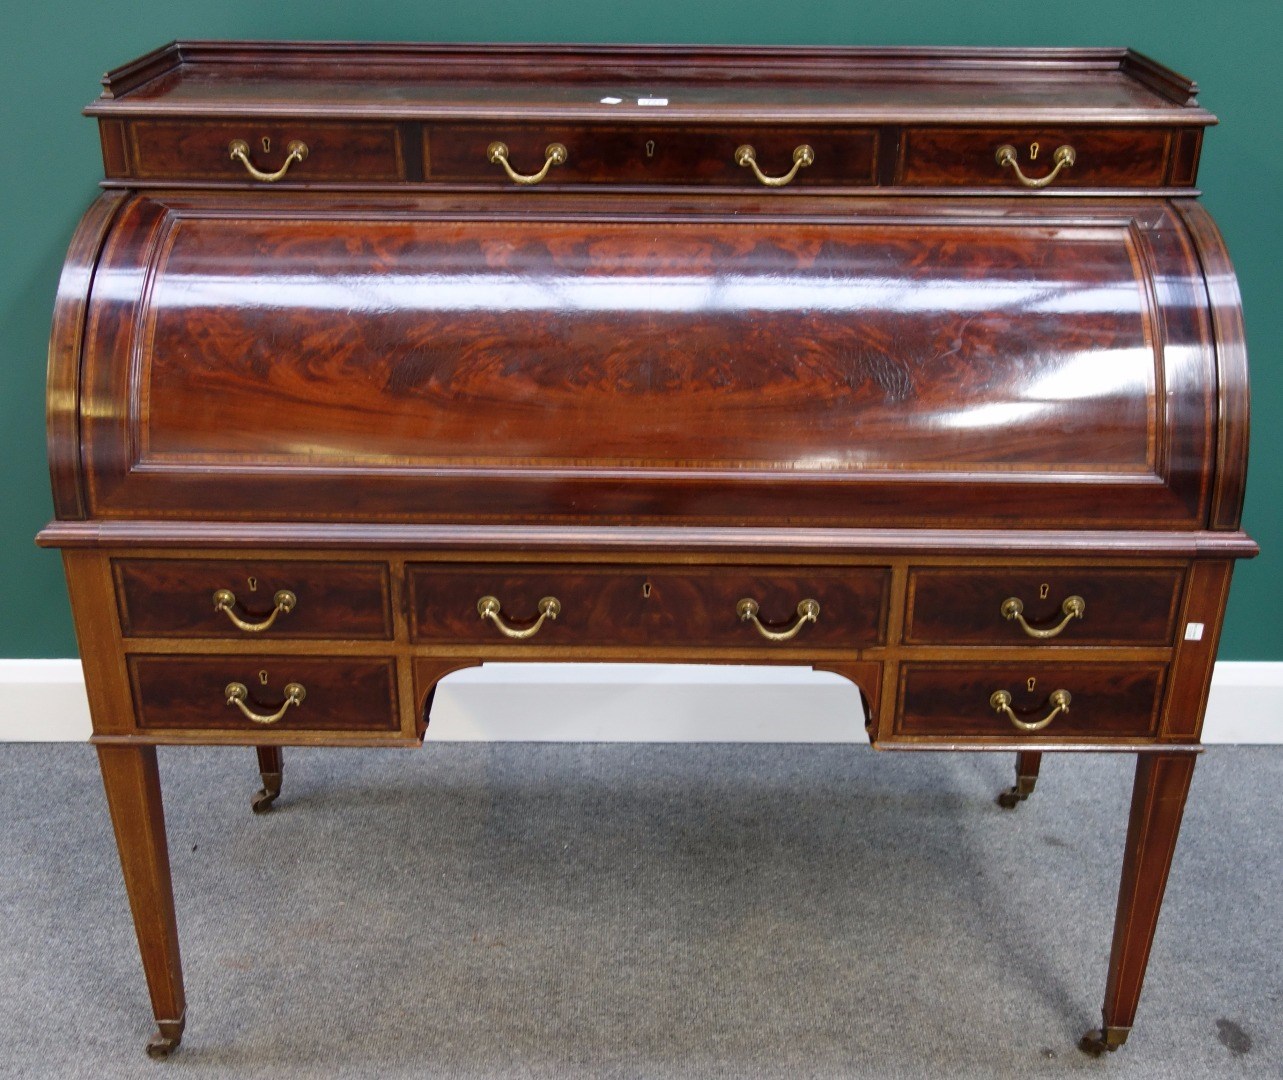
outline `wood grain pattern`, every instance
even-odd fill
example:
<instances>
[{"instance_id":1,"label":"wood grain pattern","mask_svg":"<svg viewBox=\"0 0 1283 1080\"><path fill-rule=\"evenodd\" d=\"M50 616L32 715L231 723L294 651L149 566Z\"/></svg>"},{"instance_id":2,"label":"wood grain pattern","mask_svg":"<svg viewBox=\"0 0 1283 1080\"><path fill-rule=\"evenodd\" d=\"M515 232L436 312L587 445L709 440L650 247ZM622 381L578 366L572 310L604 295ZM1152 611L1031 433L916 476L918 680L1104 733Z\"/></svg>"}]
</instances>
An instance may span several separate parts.
<instances>
[{"instance_id":1,"label":"wood grain pattern","mask_svg":"<svg viewBox=\"0 0 1283 1080\"><path fill-rule=\"evenodd\" d=\"M496 139L508 145L515 170L532 174L542 166L548 144L561 142L568 150L566 163L551 169L543 185L547 187L580 184L717 184L752 190L759 184L751 172L735 163L735 150L744 143L754 146L760 168L769 175L785 174L792 166L794 148L809 144L815 152L814 164L801 170L789 188L795 191L818 186L862 187L874 184L876 177L877 135L875 129L782 125L750 125L707 127L676 127L670 124L517 124L494 121L482 124L431 125L425 134L425 145L430 145L430 160L425 166L425 177L434 181L483 181L502 188L513 185L500 168L487 160L487 146Z\"/></svg>"},{"instance_id":2,"label":"wood grain pattern","mask_svg":"<svg viewBox=\"0 0 1283 1080\"><path fill-rule=\"evenodd\" d=\"M905 642L917 644L975 644L1025 646L1038 649L1087 644L1171 645L1184 575L1176 568L1111 570L1087 566L1054 566L1041 568L1024 567L984 570L949 568L915 568L911 573ZM1036 630L1056 627L1063 619L1062 602L1076 594L1087 602L1084 617L1071 620L1055 639L1030 639L1017 622L1003 618L1000 608L1008 597L1022 600L1024 617Z\"/></svg>"},{"instance_id":3,"label":"wood grain pattern","mask_svg":"<svg viewBox=\"0 0 1283 1080\"><path fill-rule=\"evenodd\" d=\"M257 641L298 638L386 639L393 636L387 564L305 561L126 559L113 562L122 629L125 637L146 636L218 637ZM238 629L212 602L213 592L226 588L238 598L234 611L245 622L261 622L272 614L277 590L294 592L298 606L278 618L268 630L255 634Z\"/></svg>"},{"instance_id":4,"label":"wood grain pattern","mask_svg":"<svg viewBox=\"0 0 1283 1080\"><path fill-rule=\"evenodd\" d=\"M1071 664L1032 657L1022 663L948 664L904 663L900 670L900 700L895 729L896 735L1007 739L1011 741L1055 741L1116 737L1143 737L1155 734L1166 670L1160 664ZM1071 692L1071 708L1034 736L1023 733L991 708L988 700L995 690L1006 690L1012 695L1012 710L1025 722L1039 721L1050 712L1049 697L1057 688Z\"/></svg>"},{"instance_id":5,"label":"wood grain pattern","mask_svg":"<svg viewBox=\"0 0 1283 1080\"><path fill-rule=\"evenodd\" d=\"M405 177L405 160L397 127L392 124L344 124L257 118L251 121L243 120L193 123L189 120L139 120L128 123L126 135L133 164L133 176L139 179L215 180L255 185L242 163L229 157L229 143L238 138L250 143L250 161L263 172L274 172L284 164L291 141L300 140L309 148L305 160L292 164L285 177L275 183L288 186L305 185L320 180L399 180Z\"/></svg>"},{"instance_id":6,"label":"wood grain pattern","mask_svg":"<svg viewBox=\"0 0 1283 1080\"><path fill-rule=\"evenodd\" d=\"M518 241L498 222L286 217L278 215L229 227L225 197L201 197L199 213L140 199L127 216L138 237L106 253L132 262L147 243L158 266L146 302L143 379L129 389L131 339L103 309L87 370L86 435L97 515L256 516L268 504L276 516L437 519L737 522L781 514L801 524L997 523L1191 526L1205 510L1212 441L1205 380L1214 377L1214 351L1184 314L1200 287L1193 249L1169 244L1170 216L1152 206L1128 230L1106 225L1092 211L1048 246L1033 217L962 223L960 207L937 206L934 225L899 223L879 206L851 225L665 224L526 222Z\"/></svg>"},{"instance_id":7,"label":"wood grain pattern","mask_svg":"<svg viewBox=\"0 0 1283 1080\"><path fill-rule=\"evenodd\" d=\"M889 571L877 568L835 570L817 567L804 572L773 566L692 568L646 567L489 566L437 564L409 568L413 640L457 644L506 645L502 632L478 615L477 601L488 594L500 599L504 620L517 629L529 627L538 617L538 600L553 595L563 604L559 618L545 623L529 643L543 645L722 646L759 647L766 652L866 646L883 642L889 595ZM788 630L796 621L797 603L810 597L822 607L818 621L807 625L789 642L768 642L736 613L737 602L746 596L760 603L759 619L772 630Z\"/></svg>"},{"instance_id":8,"label":"wood grain pattern","mask_svg":"<svg viewBox=\"0 0 1283 1080\"><path fill-rule=\"evenodd\" d=\"M297 460L296 443L306 437L312 462L357 467L403 462L422 468L527 466L730 470L819 471L1002 469L1145 474L1150 471L1154 357L1146 335L1146 298L1136 280L1125 234L1107 231L1041 248L1031 232L965 226L903 229L740 226L732 230L682 226L526 224L517 238L509 227L487 223L249 222L229 234L224 220L191 218L177 224L152 292L143 463ZM1112 372L1108 387L1078 397L1072 387L1099 377L1106 357ZM1050 422L1058 394L1074 402ZM253 253L273 252L272 262L254 264ZM718 424L699 423L715 408Z\"/></svg>"},{"instance_id":9,"label":"wood grain pattern","mask_svg":"<svg viewBox=\"0 0 1283 1080\"><path fill-rule=\"evenodd\" d=\"M1217 370L1218 466L1216 470L1211 519L1212 527L1232 529L1239 526L1247 476L1250 418L1250 395L1245 331L1241 299L1236 276L1223 239L1213 220L1203 207L1191 201L1181 200L1175 205L1186 223L1202 263L1214 339Z\"/></svg>"},{"instance_id":10,"label":"wood grain pattern","mask_svg":"<svg viewBox=\"0 0 1283 1080\"><path fill-rule=\"evenodd\" d=\"M1016 147L1020 169L1031 179L1046 176L1052 169L1054 152L1060 145L1071 145L1078 156L1073 166L1065 168L1047 189L1162 186L1168 166L1172 132L1160 129L1132 128L1072 128L1051 125L1025 128L915 128L903 132L898 182L911 186L944 186L963 184L1023 189L1011 168L1001 167L996 160L996 150L1005 143ZM1038 145L1038 158L1032 158L1032 146Z\"/></svg>"},{"instance_id":11,"label":"wood grain pattern","mask_svg":"<svg viewBox=\"0 0 1283 1080\"><path fill-rule=\"evenodd\" d=\"M191 656L130 656L128 661L139 729L180 731L192 729L234 731L253 741L262 732L386 732L400 729L394 665L389 660L348 658L343 656L296 656L249 653L241 655ZM281 721L265 726L246 719L239 710L227 703L224 688L232 681L240 682L250 690L247 706L258 714L271 715L283 705L285 684L299 682L308 693L303 703L288 709Z\"/></svg>"},{"instance_id":12,"label":"wood grain pattern","mask_svg":"<svg viewBox=\"0 0 1283 1080\"><path fill-rule=\"evenodd\" d=\"M81 459L79 450L80 378L81 355L90 292L100 251L112 222L125 199L118 192L104 192L85 213L72 238L59 280L48 353L46 397L47 448L55 513L59 519L83 519L86 515Z\"/></svg>"}]
</instances>

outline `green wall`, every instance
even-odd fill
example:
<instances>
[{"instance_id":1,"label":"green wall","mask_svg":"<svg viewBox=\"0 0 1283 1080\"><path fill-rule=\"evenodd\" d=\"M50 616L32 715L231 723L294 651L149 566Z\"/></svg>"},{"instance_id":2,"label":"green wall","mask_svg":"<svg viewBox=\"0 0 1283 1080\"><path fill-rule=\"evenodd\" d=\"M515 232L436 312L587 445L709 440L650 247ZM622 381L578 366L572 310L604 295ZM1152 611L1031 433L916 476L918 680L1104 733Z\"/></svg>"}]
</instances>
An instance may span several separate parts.
<instances>
[{"instance_id":1,"label":"green wall","mask_svg":"<svg viewBox=\"0 0 1283 1080\"><path fill-rule=\"evenodd\" d=\"M1243 289L1253 370L1254 438L1245 523L1267 554L1238 570L1221 656L1231 659L1283 660L1283 634L1276 631L1283 606L1282 474L1270 467L1283 456L1283 375L1277 368L1283 333L1283 306L1276 297L1283 257L1283 140L1277 132L1283 101L1277 69L1283 32L1283 5L1276 0L1246 0L1208 5L1205 0L961 3L957 0L902 0L869 4L851 0L658 0L626 4L577 0L480 0L454 4L385 0L330 6L296 0L231 0L227 2L56 0L45 3L7 3L0 52L0 135L6 184L0 226L0 460L4 462L3 513L0 517L1 657L69 656L76 651L58 556L33 548L32 537L51 515L44 448L43 393L46 339L59 268L74 225L94 194L101 167L95 125L78 112L97 93L99 73L174 38L265 38L739 43L1131 46L1196 79L1204 89L1200 101L1223 121L1205 142L1201 176L1208 206L1226 235Z\"/></svg>"}]
</instances>

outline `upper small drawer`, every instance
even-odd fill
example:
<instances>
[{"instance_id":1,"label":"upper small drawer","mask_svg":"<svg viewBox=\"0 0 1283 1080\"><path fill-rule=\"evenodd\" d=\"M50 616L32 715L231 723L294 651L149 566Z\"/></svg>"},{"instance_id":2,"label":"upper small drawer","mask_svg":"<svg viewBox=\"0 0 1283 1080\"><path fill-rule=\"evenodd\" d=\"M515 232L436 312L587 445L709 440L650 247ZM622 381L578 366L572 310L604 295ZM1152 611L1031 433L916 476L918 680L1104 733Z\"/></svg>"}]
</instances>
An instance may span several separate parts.
<instances>
[{"instance_id":1,"label":"upper small drawer","mask_svg":"<svg viewBox=\"0 0 1283 1080\"><path fill-rule=\"evenodd\" d=\"M122 559L113 562L122 631L125 637L174 636L181 637L387 639L393 637L386 565L380 563L292 561L153 559Z\"/></svg>"},{"instance_id":2,"label":"upper small drawer","mask_svg":"<svg viewBox=\"0 0 1283 1080\"><path fill-rule=\"evenodd\" d=\"M138 179L210 180L299 185L315 182L404 180L406 175L402 143L398 126L388 123L345 123L246 119L235 121L139 120L125 125L125 158L131 177ZM244 159L232 156L232 147L244 143ZM289 160L296 144L306 148Z\"/></svg>"},{"instance_id":3,"label":"upper small drawer","mask_svg":"<svg viewBox=\"0 0 1283 1080\"><path fill-rule=\"evenodd\" d=\"M492 183L496 186L587 184L723 185L743 188L869 186L875 183L876 133L873 129L742 125L731 128L709 128L630 125L513 124L490 122L479 124L430 125L424 129L424 177L429 181ZM541 180L531 181L544 167L552 146L564 147L564 160L551 162ZM509 167L525 181L514 180L491 149L495 143L502 143ZM752 157L765 180L759 179L750 163L740 164L745 146L752 147Z\"/></svg>"},{"instance_id":4,"label":"upper small drawer","mask_svg":"<svg viewBox=\"0 0 1283 1080\"><path fill-rule=\"evenodd\" d=\"M1165 186L1173 132L1162 128L905 128L896 173L898 183L908 186L946 187L969 186L1009 188L1018 191L1111 187L1148 188ZM1063 146L1071 150L1062 166L1057 155ZM999 161L1002 147L1012 148L1005 165Z\"/></svg>"},{"instance_id":5,"label":"upper small drawer","mask_svg":"<svg viewBox=\"0 0 1283 1080\"><path fill-rule=\"evenodd\" d=\"M1172 644L1183 573L1180 569L1106 569L1056 566L1045 568L958 569L916 567L910 571L908 611L904 631L905 644L1016 646L1021 645L1097 645L1164 646Z\"/></svg>"}]
</instances>

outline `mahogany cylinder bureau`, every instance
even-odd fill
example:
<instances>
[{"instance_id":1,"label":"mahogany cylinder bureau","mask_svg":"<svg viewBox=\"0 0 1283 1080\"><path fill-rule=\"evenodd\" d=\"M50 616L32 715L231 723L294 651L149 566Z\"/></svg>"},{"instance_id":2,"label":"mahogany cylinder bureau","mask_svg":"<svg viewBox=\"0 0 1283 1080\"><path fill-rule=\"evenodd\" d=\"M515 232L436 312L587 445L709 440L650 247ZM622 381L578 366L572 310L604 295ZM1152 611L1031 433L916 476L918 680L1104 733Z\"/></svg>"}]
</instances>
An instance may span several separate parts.
<instances>
[{"instance_id":1,"label":"mahogany cylinder bureau","mask_svg":"<svg viewBox=\"0 0 1283 1080\"><path fill-rule=\"evenodd\" d=\"M57 516L39 542L63 550L97 745L156 1021L153 1055L176 1047L187 1017L154 746L198 742L258 747L262 810L280 793L282 745L419 745L441 677L489 661L655 661L805 665L842 674L858 687L874 747L1017 752L1011 807L1031 793L1042 751L1129 751L1138 765L1101 1026L1083 1045L1114 1050L1131 1029L1196 753L1232 565L1257 549L1240 530L1248 430L1247 369L1238 291L1225 248L1194 187L1207 114L1188 80L1129 50L814 49L202 43L172 44L110 73L95 103L107 179L72 240L55 310L48 381L49 452Z\"/></svg>"}]
</instances>

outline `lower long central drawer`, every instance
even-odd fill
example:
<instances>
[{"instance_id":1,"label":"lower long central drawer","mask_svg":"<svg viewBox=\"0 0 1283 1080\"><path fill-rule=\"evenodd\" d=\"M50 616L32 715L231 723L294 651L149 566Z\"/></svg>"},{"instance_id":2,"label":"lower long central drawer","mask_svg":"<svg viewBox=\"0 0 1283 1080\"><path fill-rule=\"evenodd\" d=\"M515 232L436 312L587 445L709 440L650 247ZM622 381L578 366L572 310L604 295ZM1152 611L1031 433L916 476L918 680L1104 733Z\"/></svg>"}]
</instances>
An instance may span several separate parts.
<instances>
[{"instance_id":1,"label":"lower long central drawer","mask_svg":"<svg viewBox=\"0 0 1283 1080\"><path fill-rule=\"evenodd\" d=\"M535 643L542 645L604 646L617 645L801 648L869 646L884 643L890 576L888 567L793 567L693 566L652 571L640 566L493 565L432 563L407 567L413 640L462 644ZM546 599L556 599L555 616L539 621ZM814 601L812 619L798 612L805 601ZM754 601L755 613L747 616L744 600Z\"/></svg>"}]
</instances>

